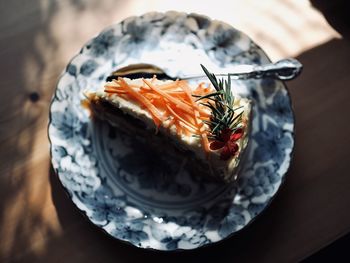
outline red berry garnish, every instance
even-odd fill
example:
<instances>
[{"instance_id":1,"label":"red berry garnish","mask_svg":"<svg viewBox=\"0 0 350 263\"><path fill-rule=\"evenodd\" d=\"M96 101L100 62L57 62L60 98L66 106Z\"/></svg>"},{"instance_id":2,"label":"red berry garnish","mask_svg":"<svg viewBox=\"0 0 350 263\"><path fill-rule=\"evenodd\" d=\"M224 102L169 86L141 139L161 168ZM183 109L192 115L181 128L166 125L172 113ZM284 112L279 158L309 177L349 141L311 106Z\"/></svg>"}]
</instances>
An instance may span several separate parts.
<instances>
[{"instance_id":1,"label":"red berry garnish","mask_svg":"<svg viewBox=\"0 0 350 263\"><path fill-rule=\"evenodd\" d=\"M227 160L232 157L236 154L239 148L239 147L236 142L230 141L229 142L228 141L224 147L223 147L220 155L220 159L223 160Z\"/></svg>"},{"instance_id":2,"label":"red berry garnish","mask_svg":"<svg viewBox=\"0 0 350 263\"><path fill-rule=\"evenodd\" d=\"M225 161L229 159L231 156L230 150L228 146L226 145L225 145L222 150L220 155L220 159L222 160L226 160Z\"/></svg>"},{"instance_id":3,"label":"red berry garnish","mask_svg":"<svg viewBox=\"0 0 350 263\"><path fill-rule=\"evenodd\" d=\"M218 141L214 141L210 143L210 149L212 150L216 150L220 149L225 146L225 142Z\"/></svg>"},{"instance_id":4,"label":"red berry garnish","mask_svg":"<svg viewBox=\"0 0 350 263\"><path fill-rule=\"evenodd\" d=\"M222 130L220 134L220 137L222 141L227 142L229 140L232 133L232 130L228 128L226 128Z\"/></svg>"},{"instance_id":5,"label":"red berry garnish","mask_svg":"<svg viewBox=\"0 0 350 263\"><path fill-rule=\"evenodd\" d=\"M238 150L239 148L238 144L232 141L228 141L230 142L226 142L228 143L226 144L228 147L232 156L234 156Z\"/></svg>"},{"instance_id":6,"label":"red berry garnish","mask_svg":"<svg viewBox=\"0 0 350 263\"><path fill-rule=\"evenodd\" d=\"M242 128L237 128L239 129L236 129L234 133L230 136L230 140L232 141L236 141L242 137L243 136L243 132L244 132Z\"/></svg>"}]
</instances>

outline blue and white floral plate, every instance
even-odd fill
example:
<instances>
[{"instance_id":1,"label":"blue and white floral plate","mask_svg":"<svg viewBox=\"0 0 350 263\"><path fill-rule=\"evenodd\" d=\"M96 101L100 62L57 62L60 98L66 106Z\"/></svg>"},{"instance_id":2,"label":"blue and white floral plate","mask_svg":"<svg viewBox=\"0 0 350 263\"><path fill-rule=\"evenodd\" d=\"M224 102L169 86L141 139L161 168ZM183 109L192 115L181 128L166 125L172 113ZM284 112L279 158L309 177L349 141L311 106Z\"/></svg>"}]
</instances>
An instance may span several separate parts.
<instances>
[{"instance_id":1,"label":"blue and white floral plate","mask_svg":"<svg viewBox=\"0 0 350 263\"><path fill-rule=\"evenodd\" d=\"M251 138L246 160L241 170L237 187L206 181L198 175L189 174L185 162L166 152L160 154L153 151L145 143L137 142L124 133L115 130L104 122L92 122L87 111L81 105L83 89L99 87L113 70L134 63L151 63L163 68L173 76L201 73L200 63L213 71L219 67L229 69L232 65L244 63L266 63L270 61L262 50L248 37L225 23L212 20L202 15L173 12L161 13L148 13L139 17L131 17L106 29L86 44L70 62L60 78L51 103L49 133L53 166L75 205L96 225L114 237L139 247L164 250L192 249L219 241L235 233L246 226L269 204L282 182L290 164L294 141L293 137L294 119L289 96L286 88L282 82L269 79L235 82L233 89L242 96L250 97L254 101Z\"/></svg>"}]
</instances>

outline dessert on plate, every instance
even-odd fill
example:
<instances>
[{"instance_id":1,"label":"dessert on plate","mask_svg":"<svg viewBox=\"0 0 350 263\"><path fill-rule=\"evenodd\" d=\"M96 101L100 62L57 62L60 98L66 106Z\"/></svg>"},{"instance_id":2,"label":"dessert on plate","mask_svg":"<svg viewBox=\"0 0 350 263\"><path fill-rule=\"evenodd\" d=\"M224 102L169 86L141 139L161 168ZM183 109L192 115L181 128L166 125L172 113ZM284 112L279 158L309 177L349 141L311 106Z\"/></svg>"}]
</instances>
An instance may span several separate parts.
<instances>
[{"instance_id":1,"label":"dessert on plate","mask_svg":"<svg viewBox=\"0 0 350 263\"><path fill-rule=\"evenodd\" d=\"M248 144L251 108L251 103L248 99L237 96L232 93L230 78L218 80L215 75L208 72L206 68L201 66L210 80L207 84L203 82L192 86L186 80L159 80L156 76L146 79L142 78L132 79L120 77L107 82L101 87L96 90L88 90L84 91L90 109L95 117L107 121L112 125L120 129L127 131L130 136L135 136L146 140L159 151L169 151L188 159L194 172L227 182L234 181L237 175L238 168Z\"/></svg>"}]
</instances>

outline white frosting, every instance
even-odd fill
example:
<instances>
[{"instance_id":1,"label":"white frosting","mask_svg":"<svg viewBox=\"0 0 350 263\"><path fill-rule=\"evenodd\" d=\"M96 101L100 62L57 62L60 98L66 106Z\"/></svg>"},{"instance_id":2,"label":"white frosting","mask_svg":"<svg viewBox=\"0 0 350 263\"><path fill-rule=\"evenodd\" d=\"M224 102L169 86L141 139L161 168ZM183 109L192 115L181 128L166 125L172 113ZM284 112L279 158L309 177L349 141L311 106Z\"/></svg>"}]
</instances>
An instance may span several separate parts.
<instances>
[{"instance_id":1,"label":"white frosting","mask_svg":"<svg viewBox=\"0 0 350 263\"><path fill-rule=\"evenodd\" d=\"M177 133L175 124L166 129L166 128L171 119L166 119L159 128L159 132L173 140L175 139L184 142L177 145L194 153L196 157L206 162L210 162L210 166L214 168L215 172L223 172L226 178L232 177L232 173L238 165L240 157L241 155L233 157L226 161L220 160L220 150L214 151L210 151L208 158L203 150L202 141L200 137L181 135ZM150 130L154 130L155 126L150 113L145 109L133 101L129 101L121 97L117 94L105 93L104 85L95 92L85 92L86 95L93 94L110 102L116 107L120 109L125 113L144 122ZM231 106L234 108L243 107L237 110L237 114L243 111L243 120L249 120L250 117L251 105L249 100L235 96L235 104ZM239 146L240 151L246 147L248 140L247 131L244 136L236 142ZM133 85L142 86L144 83L141 78L132 80L124 78L128 83ZM154 80L153 84L164 84L172 81L166 81Z\"/></svg>"}]
</instances>

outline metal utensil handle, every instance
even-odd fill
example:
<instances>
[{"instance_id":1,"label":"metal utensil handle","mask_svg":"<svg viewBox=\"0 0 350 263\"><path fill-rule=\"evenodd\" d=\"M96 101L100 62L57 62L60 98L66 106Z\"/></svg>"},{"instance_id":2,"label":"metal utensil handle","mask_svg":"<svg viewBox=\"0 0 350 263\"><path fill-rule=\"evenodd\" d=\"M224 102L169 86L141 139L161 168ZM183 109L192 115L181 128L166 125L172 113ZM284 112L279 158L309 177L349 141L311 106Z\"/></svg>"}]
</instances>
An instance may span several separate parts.
<instances>
[{"instance_id":1,"label":"metal utensil handle","mask_svg":"<svg viewBox=\"0 0 350 263\"><path fill-rule=\"evenodd\" d=\"M283 59L278 61L274 63L258 66L254 67L253 71L252 72L248 74L250 79L251 78L263 78L270 77L281 80L290 80L296 78L301 72L303 67L301 63L297 60L295 59L290 58L286 59Z\"/></svg>"},{"instance_id":2,"label":"metal utensil handle","mask_svg":"<svg viewBox=\"0 0 350 263\"><path fill-rule=\"evenodd\" d=\"M214 74L218 77L225 77L229 76L235 79L255 79L268 78L272 78L285 81L286 80L290 80L296 78L301 72L303 67L301 63L295 59L289 58L287 59L283 59L273 63L262 65L257 65L250 69L245 72L234 73L234 72L226 74L224 73ZM198 79L207 77L205 75L188 75L190 76L181 77L181 79L194 79L198 78Z\"/></svg>"}]
</instances>

